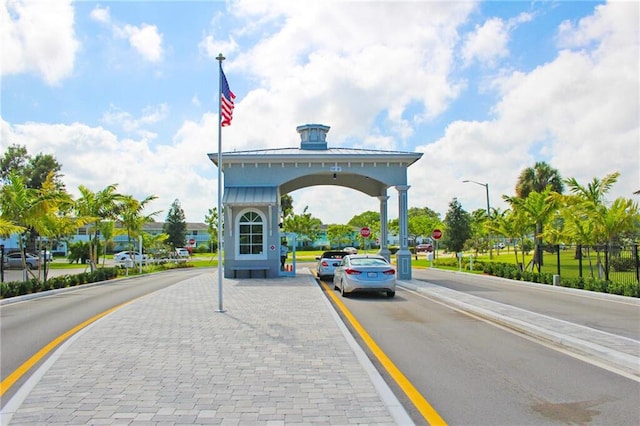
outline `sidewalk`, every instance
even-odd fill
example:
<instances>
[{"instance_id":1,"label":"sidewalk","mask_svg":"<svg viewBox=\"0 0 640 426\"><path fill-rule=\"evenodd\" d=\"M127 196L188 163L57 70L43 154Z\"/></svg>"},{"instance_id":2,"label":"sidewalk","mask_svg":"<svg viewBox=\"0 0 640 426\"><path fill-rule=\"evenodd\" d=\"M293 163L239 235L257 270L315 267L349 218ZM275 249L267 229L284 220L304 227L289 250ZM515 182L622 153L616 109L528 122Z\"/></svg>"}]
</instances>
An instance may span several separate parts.
<instances>
[{"instance_id":1,"label":"sidewalk","mask_svg":"<svg viewBox=\"0 0 640 426\"><path fill-rule=\"evenodd\" d=\"M225 279L223 291L223 313L218 312L217 273L212 271L157 292L124 307L93 324L64 344L5 407L1 424L23 425L30 424L269 424L411 424L411 419L342 324L311 275L303 270L296 278L237 280Z\"/></svg>"}]
</instances>

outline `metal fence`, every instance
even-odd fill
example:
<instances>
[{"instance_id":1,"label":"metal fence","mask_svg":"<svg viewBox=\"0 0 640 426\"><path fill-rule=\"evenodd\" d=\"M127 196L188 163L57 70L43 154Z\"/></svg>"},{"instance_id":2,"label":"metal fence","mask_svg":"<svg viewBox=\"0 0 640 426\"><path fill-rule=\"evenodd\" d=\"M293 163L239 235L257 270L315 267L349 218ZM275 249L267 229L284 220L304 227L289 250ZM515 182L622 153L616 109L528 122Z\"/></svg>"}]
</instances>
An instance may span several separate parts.
<instances>
[{"instance_id":1,"label":"metal fence","mask_svg":"<svg viewBox=\"0 0 640 426\"><path fill-rule=\"evenodd\" d=\"M542 246L540 262L533 261L534 268L542 272L552 273L566 277L588 277L620 283L640 283L640 259L638 249L638 244L624 246L620 245L608 245L586 246L581 245L567 246Z\"/></svg>"}]
</instances>

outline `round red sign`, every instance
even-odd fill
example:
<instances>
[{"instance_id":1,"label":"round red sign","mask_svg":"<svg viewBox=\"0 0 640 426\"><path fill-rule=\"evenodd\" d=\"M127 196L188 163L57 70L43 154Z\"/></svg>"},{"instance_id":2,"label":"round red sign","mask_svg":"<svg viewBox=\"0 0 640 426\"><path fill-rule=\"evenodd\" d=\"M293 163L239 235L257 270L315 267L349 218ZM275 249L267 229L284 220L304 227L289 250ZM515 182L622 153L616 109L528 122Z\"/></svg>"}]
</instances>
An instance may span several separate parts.
<instances>
[{"instance_id":1,"label":"round red sign","mask_svg":"<svg viewBox=\"0 0 640 426\"><path fill-rule=\"evenodd\" d=\"M189 242L190 245L194 245L195 243L195 239L190 239Z\"/></svg>"},{"instance_id":2,"label":"round red sign","mask_svg":"<svg viewBox=\"0 0 640 426\"><path fill-rule=\"evenodd\" d=\"M441 238L442 236L442 231L439 229L434 229L432 232L432 238L436 239L437 240Z\"/></svg>"},{"instance_id":3,"label":"round red sign","mask_svg":"<svg viewBox=\"0 0 640 426\"><path fill-rule=\"evenodd\" d=\"M361 236L365 238L369 237L371 234L370 228L366 227L362 227L360 231Z\"/></svg>"}]
</instances>

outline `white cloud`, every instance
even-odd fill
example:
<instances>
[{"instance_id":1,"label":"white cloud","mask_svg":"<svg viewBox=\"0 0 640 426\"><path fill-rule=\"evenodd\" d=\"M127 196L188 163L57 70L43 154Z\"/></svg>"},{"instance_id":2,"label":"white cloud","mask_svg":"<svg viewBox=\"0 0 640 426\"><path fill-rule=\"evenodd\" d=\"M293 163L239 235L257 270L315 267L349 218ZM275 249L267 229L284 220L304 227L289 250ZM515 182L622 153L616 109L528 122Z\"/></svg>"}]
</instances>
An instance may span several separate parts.
<instances>
[{"instance_id":1,"label":"white cloud","mask_svg":"<svg viewBox=\"0 0 640 426\"><path fill-rule=\"evenodd\" d=\"M482 25L476 27L474 32L467 35L462 50L462 57L466 66L476 61L486 65L493 65L496 59L506 57L509 52L507 47L509 39L507 27L503 20L498 18L491 18Z\"/></svg>"},{"instance_id":2,"label":"white cloud","mask_svg":"<svg viewBox=\"0 0 640 426\"><path fill-rule=\"evenodd\" d=\"M509 51L508 44L510 40L510 33L520 24L528 22L533 19L533 14L529 13L522 13L506 21L495 17L489 19L482 24L475 27L475 31L466 35L462 48L462 56L465 67L477 61L483 65L492 67L496 65L498 60L509 56Z\"/></svg>"},{"instance_id":3,"label":"white cloud","mask_svg":"<svg viewBox=\"0 0 640 426\"><path fill-rule=\"evenodd\" d=\"M168 116L169 108L167 104L164 103L156 106L148 106L144 108L140 117L134 118L129 112L123 111L112 105L108 111L102 116L102 122L108 125L122 128L124 131L129 133L139 131L139 132L144 131L143 126L156 123L163 120Z\"/></svg>"},{"instance_id":4,"label":"white cloud","mask_svg":"<svg viewBox=\"0 0 640 426\"><path fill-rule=\"evenodd\" d=\"M164 51L162 46L163 36L155 25L142 24L142 26L124 25L123 27L117 28L116 34L122 37L127 38L130 44L137 52L141 54L144 59L151 62L158 62L162 60Z\"/></svg>"},{"instance_id":5,"label":"white cloud","mask_svg":"<svg viewBox=\"0 0 640 426\"><path fill-rule=\"evenodd\" d=\"M412 124L441 114L458 95L464 83L451 78L457 40L456 28L464 22L474 7L474 3L421 3L419 8L413 3L348 3L316 2L309 4L274 2L258 5L251 2L233 3L231 12L253 22L252 31L262 34L259 42L225 62L225 72L232 88L234 71L249 74L248 78L260 82L260 86L243 95L236 103L234 120L253 123L241 131L231 128L225 134L226 141L238 148L297 145L295 126L308 122L323 122L331 125L331 143L338 144L345 139L359 139L366 143L374 121L382 115L387 127L393 130L394 147L402 146L404 138L412 134ZM381 31L379 24L382 20L390 28L402 28L402 31ZM409 105L418 106L415 113L407 115ZM209 54L212 58L220 49L211 49Z\"/></svg>"},{"instance_id":6,"label":"white cloud","mask_svg":"<svg viewBox=\"0 0 640 426\"><path fill-rule=\"evenodd\" d=\"M74 67L75 56L80 46L75 36L73 25L74 21L74 11L70 1L65 0L42 2L35 2L23 0L3 1L0 10L0 38L2 46L1 52L2 76L27 72L36 74L44 80L48 85L55 85L72 74Z\"/></svg>"},{"instance_id":7,"label":"white cloud","mask_svg":"<svg viewBox=\"0 0 640 426\"><path fill-rule=\"evenodd\" d=\"M128 24L121 24L113 21L111 17L109 8L104 8L97 6L90 12L90 18L95 21L110 26L114 36L121 39L126 39L132 48L142 56L147 61L156 63L162 61L164 54L163 40L164 36L159 30L157 26L144 23L139 26Z\"/></svg>"},{"instance_id":8,"label":"white cloud","mask_svg":"<svg viewBox=\"0 0 640 426\"><path fill-rule=\"evenodd\" d=\"M110 17L110 13L109 8L103 8L99 6L97 6L91 11L90 16L95 21L107 24L110 23L111 18Z\"/></svg>"},{"instance_id":9,"label":"white cloud","mask_svg":"<svg viewBox=\"0 0 640 426\"><path fill-rule=\"evenodd\" d=\"M483 189L460 183L464 178L490 183L492 205L504 207L500 195L513 195L519 171L544 159L565 178L574 177L580 182L585 183L615 171L623 173L610 195L628 197L640 187L639 165L640 145L639 108L638 5L631 3L613 3L598 8L594 15L581 21L577 27L564 25L560 28L564 44L582 49L561 51L554 60L527 73L515 72L494 81L502 99L494 106L495 120L480 122L458 121L450 123L444 136L434 143L418 149L426 154L417 166L410 169L411 183L421 182L411 190L410 201L423 200L438 211L446 211L448 202L455 196L479 209L485 204Z\"/></svg>"},{"instance_id":10,"label":"white cloud","mask_svg":"<svg viewBox=\"0 0 640 426\"><path fill-rule=\"evenodd\" d=\"M121 139L111 132L101 127L94 128L78 123L67 125L57 124L27 123L13 126L3 120L0 121L2 148L11 144L26 145L30 154L43 153L53 155L62 166L63 180L69 192L77 197L79 184L96 191L114 183L118 183L118 191L142 199L150 195L157 195L159 199L150 204L147 213L158 210L164 210L156 219L163 221L172 201L177 198L181 200L188 220L202 222L207 210L216 205L215 167L204 154L207 150L207 142L211 137L204 137L215 125L216 116L207 116L199 123L186 123L179 132L174 145L155 145L143 137L136 139L127 138Z\"/></svg>"}]
</instances>

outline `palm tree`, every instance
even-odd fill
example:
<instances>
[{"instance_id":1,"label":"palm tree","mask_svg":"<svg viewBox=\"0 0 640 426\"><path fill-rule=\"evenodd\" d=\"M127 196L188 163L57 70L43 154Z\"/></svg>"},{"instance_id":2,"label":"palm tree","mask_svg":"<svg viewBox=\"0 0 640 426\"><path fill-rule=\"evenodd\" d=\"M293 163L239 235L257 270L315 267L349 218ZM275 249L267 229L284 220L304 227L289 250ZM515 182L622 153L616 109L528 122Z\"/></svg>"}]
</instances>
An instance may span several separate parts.
<instances>
[{"instance_id":1,"label":"palm tree","mask_svg":"<svg viewBox=\"0 0 640 426\"><path fill-rule=\"evenodd\" d=\"M7 238L14 234L24 232L25 228L14 224L10 221L1 217L0 218L0 237Z\"/></svg>"},{"instance_id":2,"label":"palm tree","mask_svg":"<svg viewBox=\"0 0 640 426\"><path fill-rule=\"evenodd\" d=\"M575 178L568 179L566 182L572 195L564 197L563 217L568 226L568 231L573 234L579 244L587 246L587 255L591 267L589 251L591 245L596 248L598 266L603 266L599 246L609 247L623 234L630 231L637 236L639 232L638 228L639 214L638 204L630 199L618 198L608 207L606 201L606 195L617 180L620 173L616 172L607 175L602 179L595 178L585 186L579 184ZM608 278L608 262L605 256L604 274ZM591 272L593 277L593 268Z\"/></svg>"},{"instance_id":3,"label":"palm tree","mask_svg":"<svg viewBox=\"0 0 640 426\"><path fill-rule=\"evenodd\" d=\"M525 168L521 173L519 177L515 188L516 196L523 199L527 197L531 192L536 191L540 193L544 191L547 186L551 185L552 190L558 193L563 193L564 187L562 179L557 169L552 168L550 165L543 161L535 163L534 167Z\"/></svg>"},{"instance_id":4,"label":"palm tree","mask_svg":"<svg viewBox=\"0 0 640 426\"><path fill-rule=\"evenodd\" d=\"M94 192L81 185L78 189L82 195L76 202L75 208L79 216L81 216L89 218L91 225L87 230L89 237L90 266L92 272L96 269L98 254L97 252L98 246L99 225L102 220L115 219L118 207L118 202L124 199L122 195L115 192L117 187L117 184L112 184L100 191Z\"/></svg>"},{"instance_id":5,"label":"palm tree","mask_svg":"<svg viewBox=\"0 0 640 426\"><path fill-rule=\"evenodd\" d=\"M49 174L41 188L37 189L29 188L25 185L23 178L13 171L8 177L6 184L1 187L0 208L0 217L15 229L23 229L23 235L18 239L19 249L22 254L22 267L26 270L26 264L24 256L24 233L33 230L42 235L50 234L49 222L42 219L46 217L51 218L59 207L72 202L69 193L55 186L53 173Z\"/></svg>"},{"instance_id":6,"label":"palm tree","mask_svg":"<svg viewBox=\"0 0 640 426\"><path fill-rule=\"evenodd\" d=\"M131 252L133 249L132 238L141 234L143 224L153 222L153 217L161 212L157 211L147 215L143 215L143 212L147 204L156 199L157 199L157 196L151 195L140 201L127 194L122 199L119 209L118 216L118 220L126 230L127 234L128 247Z\"/></svg>"},{"instance_id":7,"label":"palm tree","mask_svg":"<svg viewBox=\"0 0 640 426\"><path fill-rule=\"evenodd\" d=\"M534 262L538 267L539 272L542 265L542 237L544 226L557 208L556 198L552 195L556 193L549 184L542 192L533 191L525 198L503 196L504 200L511 204L513 211L517 214L523 214L530 222L534 231L534 237L536 241L534 255Z\"/></svg>"},{"instance_id":8,"label":"palm tree","mask_svg":"<svg viewBox=\"0 0 640 426\"><path fill-rule=\"evenodd\" d=\"M123 234L125 232L120 228L115 228L115 222L111 220L104 220L99 223L99 231L104 241L105 246L105 250L103 250L103 257L102 266L105 267L107 249L106 249L112 241L115 236Z\"/></svg>"}]
</instances>

